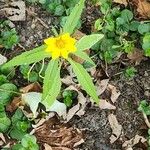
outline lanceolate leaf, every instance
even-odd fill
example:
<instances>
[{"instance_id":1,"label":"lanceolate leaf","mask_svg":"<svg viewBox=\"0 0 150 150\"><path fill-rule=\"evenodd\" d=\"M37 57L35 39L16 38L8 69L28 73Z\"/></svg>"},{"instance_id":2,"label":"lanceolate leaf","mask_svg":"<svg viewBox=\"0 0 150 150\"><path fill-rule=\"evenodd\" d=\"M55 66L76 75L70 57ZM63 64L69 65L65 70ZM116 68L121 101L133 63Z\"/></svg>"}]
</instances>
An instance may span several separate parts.
<instances>
[{"instance_id":1,"label":"lanceolate leaf","mask_svg":"<svg viewBox=\"0 0 150 150\"><path fill-rule=\"evenodd\" d=\"M102 34L91 34L93 35L88 35L81 38L76 44L77 49L78 51L82 51L90 48L105 36Z\"/></svg>"},{"instance_id":2,"label":"lanceolate leaf","mask_svg":"<svg viewBox=\"0 0 150 150\"><path fill-rule=\"evenodd\" d=\"M80 0L78 4L76 4L76 5L73 9L70 15L69 15L67 20L63 28L63 32L65 33L69 32L68 33L72 34L74 30L77 25L81 15L82 11L84 7L84 4L85 0Z\"/></svg>"},{"instance_id":3,"label":"lanceolate leaf","mask_svg":"<svg viewBox=\"0 0 150 150\"><path fill-rule=\"evenodd\" d=\"M7 63L2 66L6 68L6 67L10 67L15 66L26 64L29 64L40 61L41 60L45 58L46 57L50 57L50 55L43 50L46 48L46 45L42 45L42 46L36 48L32 50L25 52L20 55L15 57Z\"/></svg>"},{"instance_id":4,"label":"lanceolate leaf","mask_svg":"<svg viewBox=\"0 0 150 150\"><path fill-rule=\"evenodd\" d=\"M61 86L60 73L60 67L58 65L58 59L54 59L56 60L51 60L49 64L45 73L44 84L43 89L42 102L47 108L53 104L60 91Z\"/></svg>"},{"instance_id":5,"label":"lanceolate leaf","mask_svg":"<svg viewBox=\"0 0 150 150\"><path fill-rule=\"evenodd\" d=\"M95 66L95 64L91 58L84 52L82 51L76 51L74 54L79 57L88 62L94 66Z\"/></svg>"},{"instance_id":6,"label":"lanceolate leaf","mask_svg":"<svg viewBox=\"0 0 150 150\"><path fill-rule=\"evenodd\" d=\"M77 63L70 59L67 60L70 62L70 63L73 69L73 70L77 77L78 81L86 92L88 93L97 104L99 103L99 99L96 93L96 89L89 74L87 72L83 67L83 66L78 63Z\"/></svg>"}]
</instances>

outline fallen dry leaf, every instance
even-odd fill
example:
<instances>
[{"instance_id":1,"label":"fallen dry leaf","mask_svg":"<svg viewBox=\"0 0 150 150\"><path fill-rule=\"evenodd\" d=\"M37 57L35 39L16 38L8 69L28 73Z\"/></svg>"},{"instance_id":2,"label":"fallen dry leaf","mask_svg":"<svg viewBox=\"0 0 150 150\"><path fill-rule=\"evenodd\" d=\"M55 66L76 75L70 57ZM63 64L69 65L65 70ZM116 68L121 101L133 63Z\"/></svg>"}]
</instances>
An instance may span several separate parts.
<instances>
[{"instance_id":1,"label":"fallen dry leaf","mask_svg":"<svg viewBox=\"0 0 150 150\"><path fill-rule=\"evenodd\" d=\"M0 54L0 65L5 64L3 63L7 62L7 58L4 56Z\"/></svg>"},{"instance_id":2,"label":"fallen dry leaf","mask_svg":"<svg viewBox=\"0 0 150 150\"><path fill-rule=\"evenodd\" d=\"M20 89L20 92L25 93L23 94L30 92L41 92L42 90L42 89L39 83L35 82L37 83L33 83L27 86ZM8 106L7 104L6 110L10 112L12 112L16 110L20 105L23 105L21 98L21 96L19 97L14 97L14 99L12 101Z\"/></svg>"},{"instance_id":3,"label":"fallen dry leaf","mask_svg":"<svg viewBox=\"0 0 150 150\"><path fill-rule=\"evenodd\" d=\"M127 57L134 63L136 64L134 65L139 65L142 60L144 59L144 55L142 50L136 48L133 52L128 54Z\"/></svg>"},{"instance_id":4,"label":"fallen dry leaf","mask_svg":"<svg viewBox=\"0 0 150 150\"><path fill-rule=\"evenodd\" d=\"M3 48L5 46L1 45L0 44L0 48Z\"/></svg>"},{"instance_id":5,"label":"fallen dry leaf","mask_svg":"<svg viewBox=\"0 0 150 150\"><path fill-rule=\"evenodd\" d=\"M113 0L113 2L120 4L122 4L126 6L128 5L128 4L127 0Z\"/></svg>"},{"instance_id":6,"label":"fallen dry leaf","mask_svg":"<svg viewBox=\"0 0 150 150\"><path fill-rule=\"evenodd\" d=\"M33 92L41 92L42 90L42 89L39 83L37 82L30 84L27 86L20 89L20 92L24 93Z\"/></svg>"},{"instance_id":7,"label":"fallen dry leaf","mask_svg":"<svg viewBox=\"0 0 150 150\"><path fill-rule=\"evenodd\" d=\"M82 134L80 130L76 128L70 127L69 128L67 124L62 124L56 117L52 117L54 118L51 118L42 125L36 129L35 130L35 134L37 138L39 143L44 144L46 143L47 144L52 147L52 150L72 150L74 146L78 145L79 142L81 145ZM83 143L83 140L82 141Z\"/></svg>"},{"instance_id":8,"label":"fallen dry leaf","mask_svg":"<svg viewBox=\"0 0 150 150\"><path fill-rule=\"evenodd\" d=\"M52 150L52 147L46 143L44 145L44 149L47 150Z\"/></svg>"},{"instance_id":9,"label":"fallen dry leaf","mask_svg":"<svg viewBox=\"0 0 150 150\"><path fill-rule=\"evenodd\" d=\"M129 140L124 142L122 146L124 148L128 149L128 150L132 148L132 147L140 142L144 143L148 140L143 137L139 135L135 135L135 137L133 137L133 138Z\"/></svg>"},{"instance_id":10,"label":"fallen dry leaf","mask_svg":"<svg viewBox=\"0 0 150 150\"><path fill-rule=\"evenodd\" d=\"M110 138L110 142L111 144L115 142L120 136L122 132L122 127L118 122L116 116L114 114L110 114L108 117L109 122L112 130L112 134Z\"/></svg>"},{"instance_id":11,"label":"fallen dry leaf","mask_svg":"<svg viewBox=\"0 0 150 150\"><path fill-rule=\"evenodd\" d=\"M45 143L44 146L45 150L72 150L70 148L62 147L52 147L49 145Z\"/></svg>"},{"instance_id":12,"label":"fallen dry leaf","mask_svg":"<svg viewBox=\"0 0 150 150\"><path fill-rule=\"evenodd\" d=\"M102 109L115 110L116 108L116 107L105 100L101 99L100 102L99 106L101 110Z\"/></svg>"},{"instance_id":13,"label":"fallen dry leaf","mask_svg":"<svg viewBox=\"0 0 150 150\"><path fill-rule=\"evenodd\" d=\"M13 112L19 107L20 104L21 106L21 97L14 97L14 98L10 104L6 106L6 110L12 113Z\"/></svg>"},{"instance_id":14,"label":"fallen dry leaf","mask_svg":"<svg viewBox=\"0 0 150 150\"><path fill-rule=\"evenodd\" d=\"M6 140L3 134L1 132L0 134L0 138L5 144L6 142Z\"/></svg>"},{"instance_id":15,"label":"fallen dry leaf","mask_svg":"<svg viewBox=\"0 0 150 150\"><path fill-rule=\"evenodd\" d=\"M118 91L116 87L110 84L109 84L107 88L110 92L111 90L111 100L114 104L120 95L121 94L120 91Z\"/></svg>"},{"instance_id":16,"label":"fallen dry leaf","mask_svg":"<svg viewBox=\"0 0 150 150\"><path fill-rule=\"evenodd\" d=\"M139 14L141 18L146 19L150 18L150 2L149 2L146 0L139 0L134 2L137 4L137 11Z\"/></svg>"},{"instance_id":17,"label":"fallen dry leaf","mask_svg":"<svg viewBox=\"0 0 150 150\"><path fill-rule=\"evenodd\" d=\"M6 8L5 6L2 10L1 8L1 12L6 12L3 14L6 14L5 18L6 17L8 18L12 21L25 21L26 17L25 8L25 2L20 0L21 1L18 1L14 2L16 1L8 3Z\"/></svg>"},{"instance_id":18,"label":"fallen dry leaf","mask_svg":"<svg viewBox=\"0 0 150 150\"><path fill-rule=\"evenodd\" d=\"M68 86L75 84L73 81L71 76L67 76L61 79L62 83L66 84Z\"/></svg>"},{"instance_id":19,"label":"fallen dry leaf","mask_svg":"<svg viewBox=\"0 0 150 150\"><path fill-rule=\"evenodd\" d=\"M68 112L66 116L66 122L67 122L71 119L73 119L71 118L75 115L81 116L84 115L85 111L86 104L87 100L84 96L78 89L71 85L71 87L70 85L67 89L66 87L66 90L73 90L77 92L78 94L78 98L77 96L78 102L78 104L72 107Z\"/></svg>"},{"instance_id":20,"label":"fallen dry leaf","mask_svg":"<svg viewBox=\"0 0 150 150\"><path fill-rule=\"evenodd\" d=\"M106 79L102 80L101 81L99 80L97 81L95 87L96 85L97 95L99 96L106 90L109 80L110 79Z\"/></svg>"},{"instance_id":21,"label":"fallen dry leaf","mask_svg":"<svg viewBox=\"0 0 150 150\"><path fill-rule=\"evenodd\" d=\"M1 147L4 143L1 139L0 141L0 145Z\"/></svg>"},{"instance_id":22,"label":"fallen dry leaf","mask_svg":"<svg viewBox=\"0 0 150 150\"><path fill-rule=\"evenodd\" d=\"M78 40L82 38L82 37L86 35L87 34L82 33L81 31L77 30L73 35L74 38Z\"/></svg>"}]
</instances>

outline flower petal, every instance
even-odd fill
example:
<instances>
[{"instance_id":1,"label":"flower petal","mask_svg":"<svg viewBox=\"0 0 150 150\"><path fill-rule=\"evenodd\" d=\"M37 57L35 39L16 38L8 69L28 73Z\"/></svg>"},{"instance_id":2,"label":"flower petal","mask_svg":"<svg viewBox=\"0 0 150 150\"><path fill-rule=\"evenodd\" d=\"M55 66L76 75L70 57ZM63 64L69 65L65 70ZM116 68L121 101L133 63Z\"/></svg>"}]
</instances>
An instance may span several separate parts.
<instances>
[{"instance_id":1,"label":"flower petal","mask_svg":"<svg viewBox=\"0 0 150 150\"><path fill-rule=\"evenodd\" d=\"M58 51L53 51L52 54L52 59L56 59L57 58L61 55L60 50L56 50Z\"/></svg>"},{"instance_id":2,"label":"flower petal","mask_svg":"<svg viewBox=\"0 0 150 150\"><path fill-rule=\"evenodd\" d=\"M64 49L64 51L62 48L61 52L61 56L65 58L66 60L68 58L68 54L69 52L68 51Z\"/></svg>"}]
</instances>

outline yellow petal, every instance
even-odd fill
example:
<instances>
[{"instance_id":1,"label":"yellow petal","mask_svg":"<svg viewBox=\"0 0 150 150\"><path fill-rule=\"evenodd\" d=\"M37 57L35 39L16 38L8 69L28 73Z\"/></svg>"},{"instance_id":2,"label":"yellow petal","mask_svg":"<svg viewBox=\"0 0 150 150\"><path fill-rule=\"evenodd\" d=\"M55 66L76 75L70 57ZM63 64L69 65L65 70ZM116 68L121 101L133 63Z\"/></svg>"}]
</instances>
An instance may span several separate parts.
<instances>
[{"instance_id":1,"label":"yellow petal","mask_svg":"<svg viewBox=\"0 0 150 150\"><path fill-rule=\"evenodd\" d=\"M61 35L61 37L63 40L70 39L71 38L69 33L64 33L66 34Z\"/></svg>"},{"instance_id":2,"label":"yellow petal","mask_svg":"<svg viewBox=\"0 0 150 150\"><path fill-rule=\"evenodd\" d=\"M68 51L66 50L61 50L61 56L65 58L66 60L68 57Z\"/></svg>"},{"instance_id":3,"label":"yellow petal","mask_svg":"<svg viewBox=\"0 0 150 150\"><path fill-rule=\"evenodd\" d=\"M49 46L46 46L48 47L44 50L47 52L51 52L52 50L53 49Z\"/></svg>"},{"instance_id":4,"label":"yellow petal","mask_svg":"<svg viewBox=\"0 0 150 150\"><path fill-rule=\"evenodd\" d=\"M60 55L60 51L59 50L57 51L53 51L52 54L52 59L55 59L59 57Z\"/></svg>"},{"instance_id":5,"label":"yellow petal","mask_svg":"<svg viewBox=\"0 0 150 150\"><path fill-rule=\"evenodd\" d=\"M51 37L52 38L45 39L44 42L45 43L48 45L51 45L55 43L55 38Z\"/></svg>"}]
</instances>

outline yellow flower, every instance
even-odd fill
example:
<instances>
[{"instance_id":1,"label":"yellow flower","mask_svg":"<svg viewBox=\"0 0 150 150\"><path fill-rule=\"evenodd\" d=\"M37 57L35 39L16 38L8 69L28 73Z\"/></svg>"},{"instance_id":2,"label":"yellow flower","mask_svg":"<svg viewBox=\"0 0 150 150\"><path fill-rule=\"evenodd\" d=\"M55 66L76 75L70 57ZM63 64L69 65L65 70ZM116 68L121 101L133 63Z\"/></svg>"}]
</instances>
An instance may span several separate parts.
<instances>
[{"instance_id":1,"label":"yellow flower","mask_svg":"<svg viewBox=\"0 0 150 150\"><path fill-rule=\"evenodd\" d=\"M57 37L51 37L47 39L44 40L45 44L46 42L47 48L45 50L51 54L53 60L54 59L55 59L61 56L62 57L66 59L68 58L68 54L76 51L77 50L75 45L76 41L74 38L70 37L70 34L68 33L64 33L66 34L63 34Z\"/></svg>"}]
</instances>

